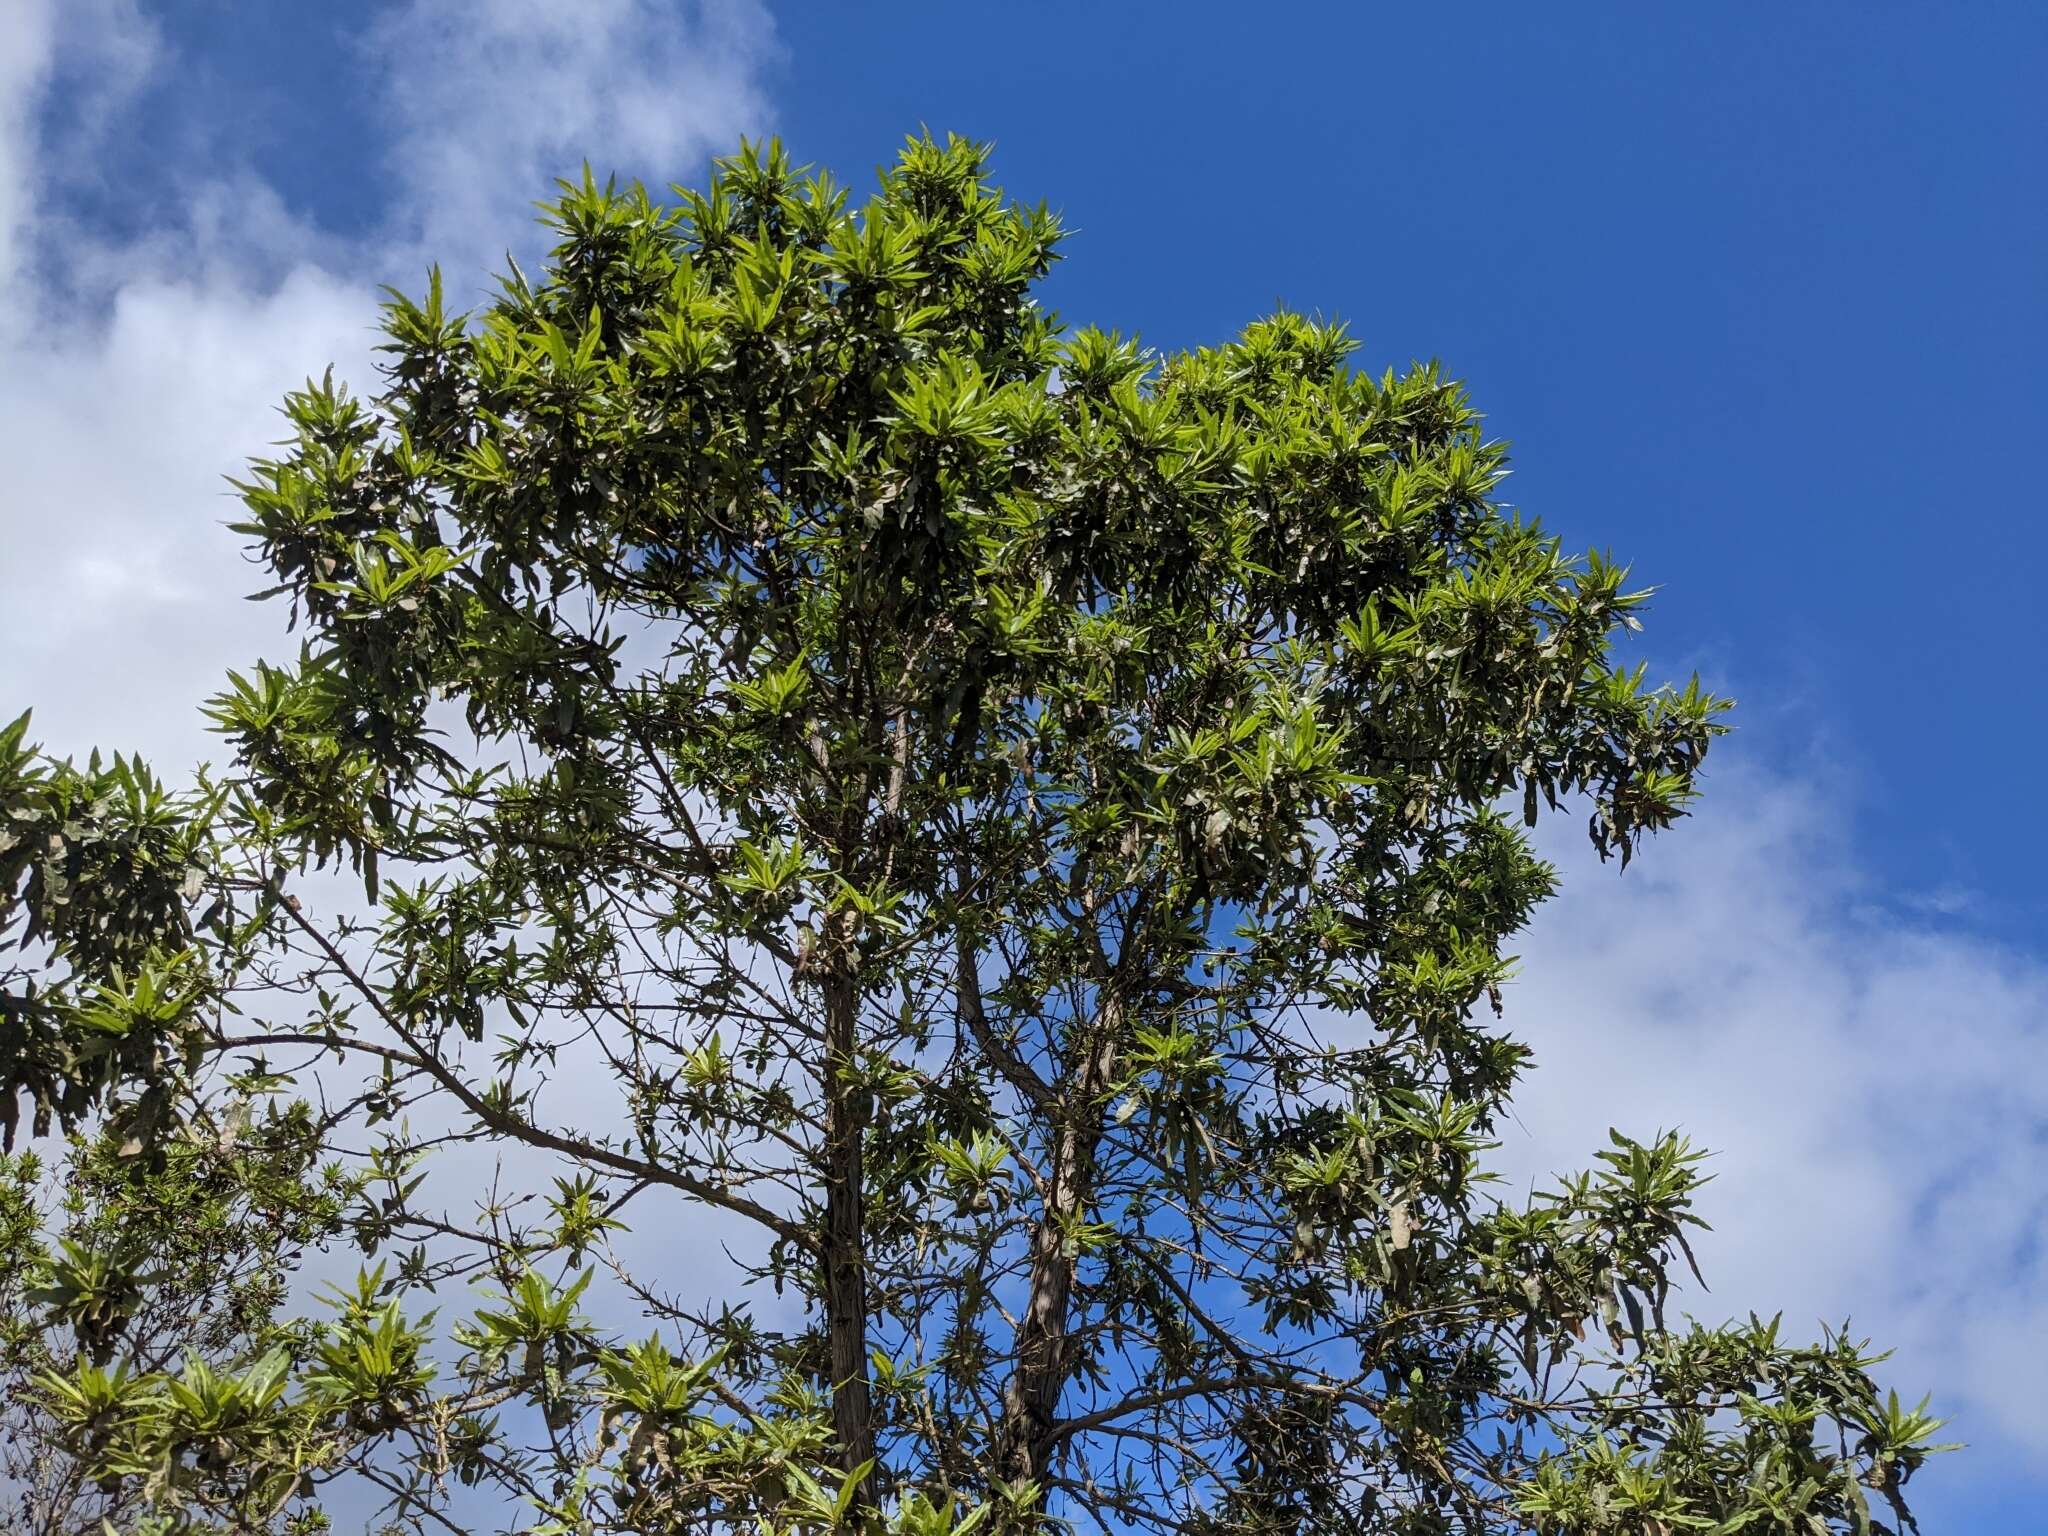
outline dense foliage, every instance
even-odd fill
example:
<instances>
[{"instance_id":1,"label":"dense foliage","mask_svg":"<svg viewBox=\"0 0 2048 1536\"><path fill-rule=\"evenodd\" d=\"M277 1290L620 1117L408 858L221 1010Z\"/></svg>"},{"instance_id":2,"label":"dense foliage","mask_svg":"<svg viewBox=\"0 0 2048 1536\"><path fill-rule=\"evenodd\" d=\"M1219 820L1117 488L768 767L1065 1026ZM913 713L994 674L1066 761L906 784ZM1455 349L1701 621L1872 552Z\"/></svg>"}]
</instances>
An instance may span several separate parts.
<instances>
[{"instance_id":1,"label":"dense foliage","mask_svg":"<svg viewBox=\"0 0 2048 1536\"><path fill-rule=\"evenodd\" d=\"M1500 1023L1511 940L1553 885L1523 827L1569 803L1620 860L1682 814L1723 704L1613 660L1643 594L1493 502L1505 458L1444 375L1352 372L1343 330L1282 312L1218 347L1160 358L1101 330L1067 331L1031 297L1059 250L1058 221L989 187L981 147L916 139L867 201L748 147L672 208L586 178L547 207L553 254L476 315L393 295L380 394L312 383L286 402L292 441L242 483L245 535L305 642L295 661L253 665L210 704L233 767L174 794L132 762L50 763L17 725L0 745L6 1113L71 1138L64 1179L17 1155L5 1197L6 1358L23 1529L305 1531L371 1489L393 1529L595 1531L1075 1528L1214 1532L1885 1531L1935 1426L1874 1386L1863 1345L1672 1316L1700 1158L1680 1137L1610 1138L1587 1172L1521 1204L1489 1193L1483 1158L1531 1052Z\"/></svg>"}]
</instances>

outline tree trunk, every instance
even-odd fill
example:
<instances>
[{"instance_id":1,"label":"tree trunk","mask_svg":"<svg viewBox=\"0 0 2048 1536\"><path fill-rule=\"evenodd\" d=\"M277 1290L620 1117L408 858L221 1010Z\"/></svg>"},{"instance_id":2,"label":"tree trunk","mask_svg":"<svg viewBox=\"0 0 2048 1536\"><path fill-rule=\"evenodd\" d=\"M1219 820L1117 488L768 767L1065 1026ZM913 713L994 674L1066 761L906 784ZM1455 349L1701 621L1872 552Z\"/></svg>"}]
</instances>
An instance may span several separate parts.
<instances>
[{"instance_id":1,"label":"tree trunk","mask_svg":"<svg viewBox=\"0 0 2048 1536\"><path fill-rule=\"evenodd\" d=\"M1065 1250L1065 1232L1092 1208L1097 1151L1103 1132L1104 1097L1115 1069L1122 1010L1112 1001L1103 1003L1058 1111L1059 1130L1045 1210L1033 1231L1029 1295L1016 1335L1015 1369L1006 1388L999 1458L1008 1478L1038 1482L1042 1491L1053 1448L1059 1402L1073 1364L1068 1313L1077 1260Z\"/></svg>"},{"instance_id":2,"label":"tree trunk","mask_svg":"<svg viewBox=\"0 0 2048 1536\"><path fill-rule=\"evenodd\" d=\"M875 1458L875 1438L869 1386L867 1283L864 1262L863 1206L864 1202L863 1147L866 1118L865 1091L851 1078L858 1061L856 1026L858 1002L850 943L837 923L828 921L823 986L825 1010L824 1097L825 1229L822 1261L834 1427L842 1469L850 1472Z\"/></svg>"}]
</instances>

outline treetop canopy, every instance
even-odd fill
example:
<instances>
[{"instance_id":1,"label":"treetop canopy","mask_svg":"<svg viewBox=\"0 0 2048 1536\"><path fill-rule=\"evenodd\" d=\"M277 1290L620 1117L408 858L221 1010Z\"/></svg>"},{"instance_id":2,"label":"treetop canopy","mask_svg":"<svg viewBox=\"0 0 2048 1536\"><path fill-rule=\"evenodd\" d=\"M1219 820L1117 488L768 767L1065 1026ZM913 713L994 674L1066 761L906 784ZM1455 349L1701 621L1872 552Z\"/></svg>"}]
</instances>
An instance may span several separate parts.
<instances>
[{"instance_id":1,"label":"treetop canopy","mask_svg":"<svg viewBox=\"0 0 2048 1536\"><path fill-rule=\"evenodd\" d=\"M990 186L982 145L914 138L868 200L750 145L670 206L585 174L544 207L557 244L474 314L451 309L441 277L385 306L384 378L368 396L325 378L288 397L289 442L239 480L244 536L301 648L238 672L208 705L233 766L175 793L134 763L50 764L17 725L0 740L0 919L8 1128L72 1133L72 1205L41 1210L34 1159L17 1157L0 1281L15 1302L9 1405L53 1531L78 1518L306 1532L345 1488L375 1490L396 1530L465 1529L513 1500L537 1532L1130 1527L1191 1533L1884 1530L1937 1422L1878 1393L1866 1345L1668 1316L1673 1265L1691 1265L1699 1155L1679 1135L1611 1136L1586 1172L1519 1202L1489 1192L1484 1155L1531 1048L1506 1030L1508 946L1554 883L1524 830L1563 806L1620 862L1684 813L1725 701L1615 659L1646 594L1495 501L1506 452L1439 368L1358 372L1342 327L1280 312L1219 346L1160 356L1111 331L1067 329L1032 297L1062 246L1059 220ZM310 1248L360 1250L365 1273L301 1317L286 1284ZM435 1177L476 1147L508 1161L489 1190Z\"/></svg>"}]
</instances>

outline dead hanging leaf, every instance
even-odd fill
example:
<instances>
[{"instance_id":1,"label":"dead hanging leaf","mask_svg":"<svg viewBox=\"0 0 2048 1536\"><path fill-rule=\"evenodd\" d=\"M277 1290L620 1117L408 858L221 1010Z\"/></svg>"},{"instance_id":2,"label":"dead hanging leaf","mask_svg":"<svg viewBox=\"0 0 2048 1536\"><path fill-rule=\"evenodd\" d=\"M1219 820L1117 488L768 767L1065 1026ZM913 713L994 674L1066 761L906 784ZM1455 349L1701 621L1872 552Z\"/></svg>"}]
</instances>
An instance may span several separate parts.
<instances>
[{"instance_id":1,"label":"dead hanging leaf","mask_svg":"<svg viewBox=\"0 0 2048 1536\"><path fill-rule=\"evenodd\" d=\"M1218 809L1211 812L1205 820L1203 831L1205 847L1212 852L1220 850L1234 820L1227 810Z\"/></svg>"},{"instance_id":2,"label":"dead hanging leaf","mask_svg":"<svg viewBox=\"0 0 2048 1536\"><path fill-rule=\"evenodd\" d=\"M1634 1293L1627 1286L1617 1285L1617 1291L1628 1317L1630 1333L1640 1352L1645 1346L1644 1318L1641 1305Z\"/></svg>"},{"instance_id":3,"label":"dead hanging leaf","mask_svg":"<svg viewBox=\"0 0 2048 1536\"><path fill-rule=\"evenodd\" d=\"M1394 1203L1389 1212L1388 1223L1390 1243L1396 1251L1405 1250L1410 1244L1413 1233L1413 1227L1406 1200Z\"/></svg>"}]
</instances>

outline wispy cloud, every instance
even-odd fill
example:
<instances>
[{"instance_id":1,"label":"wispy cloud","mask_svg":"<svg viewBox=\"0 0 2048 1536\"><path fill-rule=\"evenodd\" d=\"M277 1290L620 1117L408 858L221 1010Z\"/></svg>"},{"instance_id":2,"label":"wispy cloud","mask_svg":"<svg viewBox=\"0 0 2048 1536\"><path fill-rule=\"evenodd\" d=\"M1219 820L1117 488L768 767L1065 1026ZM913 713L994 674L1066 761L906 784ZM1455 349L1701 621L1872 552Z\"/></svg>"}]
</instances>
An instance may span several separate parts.
<instances>
[{"instance_id":1,"label":"wispy cloud","mask_svg":"<svg viewBox=\"0 0 2048 1536\"><path fill-rule=\"evenodd\" d=\"M759 68L777 49L772 19L754 0L682 6L651 0L595 0L569 7L547 0L410 0L371 29L363 44L389 65L388 94L395 134L385 159L423 249L455 271L482 271L530 224L532 201L590 159L598 170L644 175L655 184L694 177L705 148L727 149L734 136L767 120Z\"/></svg>"},{"instance_id":2,"label":"wispy cloud","mask_svg":"<svg viewBox=\"0 0 2048 1536\"><path fill-rule=\"evenodd\" d=\"M1521 945L1528 963L1508 998L1508 1021L1538 1052L1503 1153L1522 1178L1585 1165L1609 1123L1640 1136L1675 1125L1716 1153L1702 1211L1717 1230L1696 1244L1713 1294L1687 1293L1685 1307L1706 1319L1784 1309L1789 1328L1843 1320L1900 1353L1887 1370L1903 1392L1933 1390L1966 1439L2007 1443L2048 1467L2048 1435L2035 1406L2040 1361L2048 1358L2048 1189L2039 1177L2048 1145L2048 968L2039 957L1990 945L1928 911L1919 893L1884 890L1851 843L1840 779L1821 765L1794 775L1764 770L1732 749L1713 774L1697 817L1656 841L1623 877L1560 839L1563 890Z\"/></svg>"},{"instance_id":3,"label":"wispy cloud","mask_svg":"<svg viewBox=\"0 0 2048 1536\"><path fill-rule=\"evenodd\" d=\"M349 147L392 167L392 195L377 225L338 236L306 219L304 189L270 186L224 149L180 184L175 208L153 226L115 240L56 218L57 191L95 174L92 146L133 127L121 111L145 81L175 92L183 79L173 41L129 0L15 0L0 48L0 531L5 707L36 706L39 736L60 751L100 744L142 750L176 770L212 750L194 708L227 669L280 648L276 614L239 601L256 583L222 525L235 511L224 480L277 438L282 393L332 361L340 377L368 386L377 284L418 285L429 259L479 278L504 249L532 243L531 200L581 164L694 180L704 159L767 122L758 74L776 48L771 21L749 0L697 4L615 0L574 7L477 0L412 0L374 22L358 41L372 60L386 142ZM206 102L183 103L194 121L207 117Z\"/></svg>"},{"instance_id":4,"label":"wispy cloud","mask_svg":"<svg viewBox=\"0 0 2048 1536\"><path fill-rule=\"evenodd\" d=\"M196 137L223 150L180 183L171 215L119 240L53 217L57 191L87 183L139 86L181 83L172 43L127 0L11 0L0 42L0 591L0 719L33 704L38 738L62 753L100 746L141 751L172 774L215 752L196 711L227 669L285 648L276 610L241 600L258 583L223 524L236 510L223 481L280 435L276 407L285 391L331 362L339 376L369 387L377 283L416 285L430 259L477 279L504 249L532 243L531 199L581 163L694 180L705 157L766 123L757 72L774 48L772 27L756 5L599 1L574 7L478 0L411 0L363 37L380 74L387 142L349 147L391 165L393 196L376 227L335 235L305 217L305 189L270 186L233 155L222 124ZM376 1496L329 1488L338 1519L367 1518ZM184 102L194 123L207 123L208 103Z\"/></svg>"},{"instance_id":5,"label":"wispy cloud","mask_svg":"<svg viewBox=\"0 0 2048 1536\"><path fill-rule=\"evenodd\" d=\"M0 35L0 290L17 293L32 186L31 161L35 142L34 121L54 55L54 17L49 5L29 2L16 7L4 35Z\"/></svg>"},{"instance_id":6,"label":"wispy cloud","mask_svg":"<svg viewBox=\"0 0 2048 1536\"><path fill-rule=\"evenodd\" d=\"M65 751L96 743L141 748L174 770L210 749L192 706L228 668L280 645L274 612L239 601L254 583L221 523L231 514L222 479L276 435L280 394L325 362L366 383L375 282L414 282L428 257L474 274L527 232L528 201L583 160L653 176L694 176L703 156L768 121L759 76L776 43L759 6L411 0L364 35L382 70L387 143L357 147L384 158L394 186L386 220L340 243L302 221L300 189L271 187L230 163L195 177L174 220L112 246L43 216L53 184L142 78L176 68L170 44L131 4L13 0L0 36L0 709L36 705L41 737ZM1953 920L1954 894L1876 890L1846 838L1837 789L1824 768L1777 774L1736 759L1716 772L1700 817L1662 840L1622 880L1561 844L1565 889L1523 945L1529 965L1510 998L1510 1019L1539 1051L1505 1155L1522 1176L1583 1164L1609 1120L1640 1133L1677 1124L1720 1152L1705 1211L1718 1229L1700 1248L1714 1294L1690 1300L1705 1315L1783 1307L1797 1323L1843 1314L1900 1349L1901 1386L1938 1386L1973 1440L2004 1439L2048 1461L2048 1431L2032 1408L2033 1380L2048 1351L2048 1077L2040 1069L2048 976L2041 960L1982 943ZM45 105L52 88L74 91L61 141L50 139Z\"/></svg>"}]
</instances>

